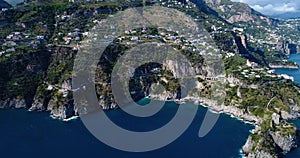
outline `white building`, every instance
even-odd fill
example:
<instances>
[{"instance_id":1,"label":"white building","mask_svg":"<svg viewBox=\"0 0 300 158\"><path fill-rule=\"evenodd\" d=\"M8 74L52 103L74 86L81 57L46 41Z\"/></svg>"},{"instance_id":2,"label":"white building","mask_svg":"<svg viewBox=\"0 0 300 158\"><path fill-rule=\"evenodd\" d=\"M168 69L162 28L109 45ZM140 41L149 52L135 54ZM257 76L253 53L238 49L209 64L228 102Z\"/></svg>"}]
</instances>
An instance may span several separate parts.
<instances>
[{"instance_id":1,"label":"white building","mask_svg":"<svg viewBox=\"0 0 300 158\"><path fill-rule=\"evenodd\" d=\"M277 76L279 77L277 78L282 78L288 80L294 81L294 77L290 76L286 74L282 74Z\"/></svg>"}]
</instances>

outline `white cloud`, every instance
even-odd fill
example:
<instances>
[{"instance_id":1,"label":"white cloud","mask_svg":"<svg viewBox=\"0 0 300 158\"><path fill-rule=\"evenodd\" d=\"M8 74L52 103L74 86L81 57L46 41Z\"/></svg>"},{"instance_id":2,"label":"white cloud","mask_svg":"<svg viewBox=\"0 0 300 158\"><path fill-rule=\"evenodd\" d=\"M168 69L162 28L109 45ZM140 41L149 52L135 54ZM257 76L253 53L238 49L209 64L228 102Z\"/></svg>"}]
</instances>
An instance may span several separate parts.
<instances>
[{"instance_id":1,"label":"white cloud","mask_svg":"<svg viewBox=\"0 0 300 158\"><path fill-rule=\"evenodd\" d=\"M250 5L251 7L260 12L267 15L274 15L279 14L292 12L296 12L300 11L300 1L298 0L233 0L233 1L246 3Z\"/></svg>"},{"instance_id":2,"label":"white cloud","mask_svg":"<svg viewBox=\"0 0 300 158\"><path fill-rule=\"evenodd\" d=\"M258 11L268 15L272 15L285 13L290 12L296 12L297 10L298 9L293 6L287 5L289 4L284 4L280 6L276 5L274 6L273 4L269 4L264 6L258 5L251 5L251 7Z\"/></svg>"}]
</instances>

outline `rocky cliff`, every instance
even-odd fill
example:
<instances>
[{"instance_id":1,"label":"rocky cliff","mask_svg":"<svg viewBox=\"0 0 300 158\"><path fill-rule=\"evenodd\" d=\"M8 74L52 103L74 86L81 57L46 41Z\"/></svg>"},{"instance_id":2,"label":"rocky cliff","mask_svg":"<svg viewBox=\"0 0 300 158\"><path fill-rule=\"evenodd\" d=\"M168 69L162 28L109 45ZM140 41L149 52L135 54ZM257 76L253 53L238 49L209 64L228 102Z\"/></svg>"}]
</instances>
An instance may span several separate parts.
<instances>
[{"instance_id":1,"label":"rocky cliff","mask_svg":"<svg viewBox=\"0 0 300 158\"><path fill-rule=\"evenodd\" d=\"M12 59L0 63L0 69L1 77L0 75L1 95L0 108L28 108L31 110L43 111L44 110L49 111L56 117L64 119L73 116L75 113L71 90L71 83L70 76L72 69L73 59L76 52L69 48L53 47L54 48L45 49L35 52L27 52L29 53L19 55ZM29 67L30 65L36 67L36 71L32 71Z\"/></svg>"},{"instance_id":2,"label":"rocky cliff","mask_svg":"<svg viewBox=\"0 0 300 158\"><path fill-rule=\"evenodd\" d=\"M278 42L276 46L276 49L285 54L289 56L291 54L295 54L299 52L299 46L295 44L287 42Z\"/></svg>"},{"instance_id":3,"label":"rocky cliff","mask_svg":"<svg viewBox=\"0 0 300 158\"><path fill-rule=\"evenodd\" d=\"M26 107L26 103L25 99L21 98L22 97L17 97L17 98L2 100L0 100L0 109L11 108L24 108Z\"/></svg>"}]
</instances>

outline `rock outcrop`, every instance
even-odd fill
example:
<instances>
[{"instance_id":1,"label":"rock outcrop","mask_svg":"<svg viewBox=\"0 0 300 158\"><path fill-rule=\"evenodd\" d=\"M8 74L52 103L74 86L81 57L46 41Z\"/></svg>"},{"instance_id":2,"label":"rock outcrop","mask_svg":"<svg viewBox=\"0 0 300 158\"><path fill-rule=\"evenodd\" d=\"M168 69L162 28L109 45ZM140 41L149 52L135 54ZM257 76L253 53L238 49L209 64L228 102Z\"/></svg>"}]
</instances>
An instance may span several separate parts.
<instances>
[{"instance_id":1,"label":"rock outcrop","mask_svg":"<svg viewBox=\"0 0 300 158\"><path fill-rule=\"evenodd\" d=\"M44 107L43 101L40 97L39 99L35 99L33 104L32 105L29 110L32 111L42 111L47 109Z\"/></svg>"},{"instance_id":2,"label":"rock outcrop","mask_svg":"<svg viewBox=\"0 0 300 158\"><path fill-rule=\"evenodd\" d=\"M11 108L26 108L26 103L25 99L24 99L21 97L17 97L17 98L2 100L0 100L0 109Z\"/></svg>"},{"instance_id":3,"label":"rock outcrop","mask_svg":"<svg viewBox=\"0 0 300 158\"><path fill-rule=\"evenodd\" d=\"M77 112L75 111L76 107L75 109L73 100L69 100L68 98L63 99L64 102L63 106L60 106L58 102L61 102L62 100L57 98L58 97L53 97L50 101L48 107L47 106L47 111L50 111L51 115L56 118L65 119L69 118L75 115L76 115Z\"/></svg>"},{"instance_id":4,"label":"rock outcrop","mask_svg":"<svg viewBox=\"0 0 300 158\"><path fill-rule=\"evenodd\" d=\"M254 150L252 149L254 149L257 142L255 142L255 139L254 141L250 135L246 142L244 146L242 147L242 151L246 156L248 158L274 158L274 155L273 155L268 152L262 150L258 150L254 152ZM253 133L258 132L257 128L256 131Z\"/></svg>"},{"instance_id":5,"label":"rock outcrop","mask_svg":"<svg viewBox=\"0 0 300 158\"><path fill-rule=\"evenodd\" d=\"M294 44L287 42L278 42L276 46L276 49L281 52L288 56L291 54L296 54L298 51L298 46L295 44Z\"/></svg>"},{"instance_id":6,"label":"rock outcrop","mask_svg":"<svg viewBox=\"0 0 300 158\"><path fill-rule=\"evenodd\" d=\"M294 148L296 147L295 136L290 135L286 136L283 136L283 134L279 132L270 132L270 134L272 137L275 143L285 152L289 152Z\"/></svg>"},{"instance_id":7,"label":"rock outcrop","mask_svg":"<svg viewBox=\"0 0 300 158\"><path fill-rule=\"evenodd\" d=\"M242 148L242 152L245 153L251 153L252 150L255 143L252 139L253 138L249 137L246 142L244 146Z\"/></svg>"},{"instance_id":8,"label":"rock outcrop","mask_svg":"<svg viewBox=\"0 0 300 158\"><path fill-rule=\"evenodd\" d=\"M247 156L249 158L274 158L274 156L267 152L263 151L257 151L256 153L252 153Z\"/></svg>"}]
</instances>

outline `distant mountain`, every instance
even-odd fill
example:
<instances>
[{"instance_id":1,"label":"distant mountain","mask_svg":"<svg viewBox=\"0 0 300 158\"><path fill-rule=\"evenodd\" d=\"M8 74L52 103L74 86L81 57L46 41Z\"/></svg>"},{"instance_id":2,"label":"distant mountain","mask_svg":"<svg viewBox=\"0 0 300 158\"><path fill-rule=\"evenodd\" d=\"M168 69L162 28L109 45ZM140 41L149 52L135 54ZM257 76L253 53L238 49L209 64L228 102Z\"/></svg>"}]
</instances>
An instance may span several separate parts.
<instances>
[{"instance_id":1,"label":"distant mountain","mask_svg":"<svg viewBox=\"0 0 300 158\"><path fill-rule=\"evenodd\" d=\"M12 7L10 4L3 0L0 0L0 9L4 8L8 8Z\"/></svg>"},{"instance_id":2,"label":"distant mountain","mask_svg":"<svg viewBox=\"0 0 300 158\"><path fill-rule=\"evenodd\" d=\"M239 2L233 2L230 0L203 0L206 4L217 12L218 12L219 16L220 16L225 19L230 23L236 23L243 22L247 23L264 24L271 25L275 22L277 22L275 20L260 13L251 8L248 4L243 3Z\"/></svg>"},{"instance_id":3,"label":"distant mountain","mask_svg":"<svg viewBox=\"0 0 300 158\"><path fill-rule=\"evenodd\" d=\"M274 18L288 19L299 18L300 18L300 11L298 12L293 12L285 13L271 16Z\"/></svg>"}]
</instances>

